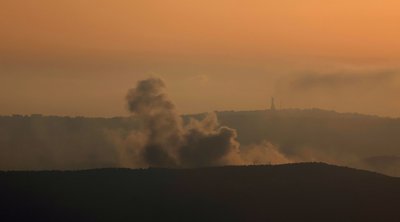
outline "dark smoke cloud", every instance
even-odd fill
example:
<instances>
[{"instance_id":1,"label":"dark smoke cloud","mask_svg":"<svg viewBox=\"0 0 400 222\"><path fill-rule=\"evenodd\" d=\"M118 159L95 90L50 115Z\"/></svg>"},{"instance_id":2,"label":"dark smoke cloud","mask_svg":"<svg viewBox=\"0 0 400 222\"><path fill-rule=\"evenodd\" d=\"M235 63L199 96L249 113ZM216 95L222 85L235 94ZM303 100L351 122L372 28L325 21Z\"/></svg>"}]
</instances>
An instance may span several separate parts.
<instances>
[{"instance_id":1,"label":"dark smoke cloud","mask_svg":"<svg viewBox=\"0 0 400 222\"><path fill-rule=\"evenodd\" d=\"M240 161L239 152L239 144L236 139L237 135L235 130L227 127L220 127L215 114L209 114L206 118L201 121L192 119L189 124L184 125L182 119L177 112L173 103L164 92L165 86L164 82L160 79L156 78L151 78L137 82L137 86L129 91L127 97L128 107L130 112L142 120L142 136L141 140L145 142L142 147L135 147L141 150L140 154L144 161L148 166L167 167L177 167L181 166L186 167L211 166L237 163Z\"/></svg>"},{"instance_id":2,"label":"dark smoke cloud","mask_svg":"<svg viewBox=\"0 0 400 222\"><path fill-rule=\"evenodd\" d=\"M339 72L335 73L324 74L310 73L302 75L291 81L290 88L295 91L309 90L316 89L333 89L349 87L370 86L374 86L381 84L388 83L395 78L397 74L395 72L387 71L383 71L379 72L355 73L348 72L344 73Z\"/></svg>"},{"instance_id":3,"label":"dark smoke cloud","mask_svg":"<svg viewBox=\"0 0 400 222\"><path fill-rule=\"evenodd\" d=\"M174 105L163 92L165 85L161 79L151 78L138 83L136 88L132 89L128 92L127 98L129 111L136 115L140 119L143 121L145 135L147 142L143 150L143 157L148 164L152 166L175 166L177 163L176 149L183 143L183 134L182 121L179 116L176 114Z\"/></svg>"},{"instance_id":4,"label":"dark smoke cloud","mask_svg":"<svg viewBox=\"0 0 400 222\"><path fill-rule=\"evenodd\" d=\"M134 116L133 118L96 118L43 116L41 115L0 117L0 170L24 170L79 169L113 167L141 168L150 166L161 167L187 167L276 163L286 162L285 158L279 153L279 149L271 145L255 145L245 148L244 152L239 152L239 144L236 130L225 126L220 126L215 113L211 113L202 118L194 117L190 118L184 117L185 121L178 114L173 103L164 92L165 85L162 80L155 78L139 81L135 88L129 91L127 96L128 108Z\"/></svg>"}]
</instances>

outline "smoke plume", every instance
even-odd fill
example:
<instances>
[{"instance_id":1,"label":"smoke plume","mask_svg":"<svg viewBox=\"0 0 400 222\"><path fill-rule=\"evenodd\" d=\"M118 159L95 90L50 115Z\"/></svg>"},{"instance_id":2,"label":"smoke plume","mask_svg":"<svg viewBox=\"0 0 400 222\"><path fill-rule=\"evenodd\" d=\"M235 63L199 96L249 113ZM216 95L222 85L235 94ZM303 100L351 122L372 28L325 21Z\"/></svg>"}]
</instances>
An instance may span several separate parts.
<instances>
[{"instance_id":1,"label":"smoke plume","mask_svg":"<svg viewBox=\"0 0 400 222\"><path fill-rule=\"evenodd\" d=\"M150 78L138 82L137 86L129 91L127 96L127 100L129 111L135 116L142 121L141 124L140 134L136 133L136 136L141 135L140 141L144 141L141 146L136 143L136 147L131 149L139 150L140 157L148 166L163 167L187 167L214 166L230 164L237 164L241 162L239 151L239 144L236 139L237 135L235 130L227 127L219 126L216 115L211 113L201 121L191 119L189 124L184 125L182 119L177 112L173 103L164 92L165 86L164 82L160 79L156 78Z\"/></svg>"},{"instance_id":2,"label":"smoke plume","mask_svg":"<svg viewBox=\"0 0 400 222\"><path fill-rule=\"evenodd\" d=\"M261 143L257 144L252 144L247 146L242 150L241 151L241 156L243 160L246 164L256 165L265 164L282 164L289 163L293 162L293 161L283 154L277 146L270 143L266 141L262 141Z\"/></svg>"}]
</instances>

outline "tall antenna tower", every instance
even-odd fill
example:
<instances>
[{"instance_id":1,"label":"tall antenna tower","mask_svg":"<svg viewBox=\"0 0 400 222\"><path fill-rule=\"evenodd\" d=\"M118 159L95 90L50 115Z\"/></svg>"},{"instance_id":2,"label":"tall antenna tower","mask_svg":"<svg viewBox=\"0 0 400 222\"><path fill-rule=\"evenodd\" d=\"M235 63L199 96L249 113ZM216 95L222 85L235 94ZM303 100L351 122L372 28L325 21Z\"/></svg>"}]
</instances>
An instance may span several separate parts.
<instances>
[{"instance_id":1,"label":"tall antenna tower","mask_svg":"<svg viewBox=\"0 0 400 222\"><path fill-rule=\"evenodd\" d=\"M271 103L270 110L274 110L272 111L276 110L275 104L274 97L271 97Z\"/></svg>"}]
</instances>

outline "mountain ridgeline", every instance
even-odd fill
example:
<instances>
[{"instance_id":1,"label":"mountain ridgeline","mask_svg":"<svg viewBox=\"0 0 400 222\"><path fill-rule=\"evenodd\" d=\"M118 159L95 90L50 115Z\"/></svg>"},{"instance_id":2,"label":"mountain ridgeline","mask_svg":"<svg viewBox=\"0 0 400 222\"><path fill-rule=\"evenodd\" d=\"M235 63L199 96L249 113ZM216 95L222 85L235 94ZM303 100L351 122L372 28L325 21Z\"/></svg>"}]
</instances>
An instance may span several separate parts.
<instances>
[{"instance_id":1,"label":"mountain ridgeline","mask_svg":"<svg viewBox=\"0 0 400 222\"><path fill-rule=\"evenodd\" d=\"M259 166L238 166L186 169L169 169L155 168L131 170L127 169L106 169L75 171L44 171L36 172L28 171L0 172L0 208L0 220L5 221L207 221L368 221L398 221L398 207L400 203L400 179L366 171L318 163L298 163L294 164Z\"/></svg>"},{"instance_id":2,"label":"mountain ridgeline","mask_svg":"<svg viewBox=\"0 0 400 222\"><path fill-rule=\"evenodd\" d=\"M287 162L301 162L318 161L372 170L391 175L400 176L400 130L400 119L345 113L340 113L315 109L307 110L287 109L287 110L237 111L216 112L220 124L227 126L237 131L237 139L240 143L240 150L245 152L252 147L267 143L274 147ZM140 121L134 117L98 118L45 116L37 115L25 116L0 116L0 170L25 170L80 169L114 167L132 167L121 160L119 149L121 142L115 139L115 135L122 137L128 137L131 132L140 128ZM205 114L183 116L184 122L189 122L189 118L202 119Z\"/></svg>"}]
</instances>

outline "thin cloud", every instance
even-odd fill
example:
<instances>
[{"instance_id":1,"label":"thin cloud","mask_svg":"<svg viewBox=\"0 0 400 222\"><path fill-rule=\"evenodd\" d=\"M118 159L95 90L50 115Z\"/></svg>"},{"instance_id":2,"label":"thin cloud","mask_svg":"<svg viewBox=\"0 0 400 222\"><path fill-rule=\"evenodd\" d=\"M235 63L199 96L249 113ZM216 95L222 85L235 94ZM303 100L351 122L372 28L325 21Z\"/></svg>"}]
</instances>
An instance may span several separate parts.
<instances>
[{"instance_id":1,"label":"thin cloud","mask_svg":"<svg viewBox=\"0 0 400 222\"><path fill-rule=\"evenodd\" d=\"M392 71L382 71L380 72L354 73L348 72L324 74L314 73L310 73L302 75L290 81L289 88L293 91L304 91L316 89L326 89L324 90L343 88L351 88L363 86L376 86L384 84L388 84L396 78L398 74Z\"/></svg>"}]
</instances>

